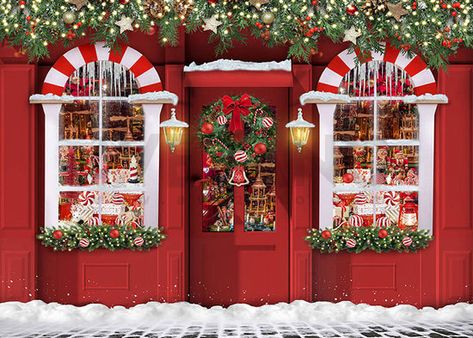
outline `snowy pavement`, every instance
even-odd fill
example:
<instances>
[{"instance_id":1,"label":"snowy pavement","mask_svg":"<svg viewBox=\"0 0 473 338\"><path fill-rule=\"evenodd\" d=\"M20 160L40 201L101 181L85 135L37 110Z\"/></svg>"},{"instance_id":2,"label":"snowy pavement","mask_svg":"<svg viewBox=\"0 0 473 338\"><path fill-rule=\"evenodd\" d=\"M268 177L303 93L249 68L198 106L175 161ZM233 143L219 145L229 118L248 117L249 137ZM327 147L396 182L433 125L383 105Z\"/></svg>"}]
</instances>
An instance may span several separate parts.
<instances>
[{"instance_id":1,"label":"snowy pavement","mask_svg":"<svg viewBox=\"0 0 473 338\"><path fill-rule=\"evenodd\" d=\"M404 305L388 308L343 302L334 304L325 302L310 303L299 301L288 304L283 303L258 307L241 304L234 305L228 308L216 307L209 309L193 304L183 303L167 304L151 302L127 309L123 307L108 308L102 305L94 304L78 307L53 303L47 304L40 301L26 303L10 302L0 304L0 338L29 337L74 338L85 337L130 338L171 338L262 337L266 338L327 337L360 338L371 337L427 337L436 338L453 337L458 338L473 337L473 305L463 303L447 306L441 309L426 308L419 310L411 306Z\"/></svg>"}]
</instances>

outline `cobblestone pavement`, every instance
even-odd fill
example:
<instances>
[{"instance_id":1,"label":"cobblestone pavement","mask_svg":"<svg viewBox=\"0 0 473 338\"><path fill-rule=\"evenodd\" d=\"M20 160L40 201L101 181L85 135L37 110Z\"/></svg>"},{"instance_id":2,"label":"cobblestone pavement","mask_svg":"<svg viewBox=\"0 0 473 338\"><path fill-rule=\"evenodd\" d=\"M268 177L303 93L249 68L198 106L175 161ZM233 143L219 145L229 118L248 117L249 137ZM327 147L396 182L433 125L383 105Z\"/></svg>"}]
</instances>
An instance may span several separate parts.
<instances>
[{"instance_id":1,"label":"cobblestone pavement","mask_svg":"<svg viewBox=\"0 0 473 338\"><path fill-rule=\"evenodd\" d=\"M423 337L438 338L451 337L460 338L473 338L473 320L469 322L448 322L431 324L425 323L410 323L406 322L389 325L368 322L364 323L348 323L330 326L314 325L307 323L239 325L218 326L210 324L186 326L172 325L168 326L142 327L122 329L103 328L99 327L93 328L71 328L63 329L55 328L52 324L43 326L27 325L19 326L15 324L0 322L0 338L24 337L75 338L93 337L112 338L202 338L233 337L256 338L311 338L334 337L352 338L381 337Z\"/></svg>"}]
</instances>

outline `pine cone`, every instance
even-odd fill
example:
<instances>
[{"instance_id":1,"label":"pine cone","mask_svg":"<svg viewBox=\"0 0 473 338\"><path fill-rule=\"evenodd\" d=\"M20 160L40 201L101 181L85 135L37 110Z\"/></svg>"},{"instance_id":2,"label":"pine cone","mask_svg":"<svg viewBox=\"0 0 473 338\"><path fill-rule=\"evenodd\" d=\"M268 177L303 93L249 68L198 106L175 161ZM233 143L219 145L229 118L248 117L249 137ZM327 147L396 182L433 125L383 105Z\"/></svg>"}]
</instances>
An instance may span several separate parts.
<instances>
[{"instance_id":1,"label":"pine cone","mask_svg":"<svg viewBox=\"0 0 473 338\"><path fill-rule=\"evenodd\" d=\"M364 14L368 16L371 16L378 13L378 12L382 12L386 10L386 0L366 0L364 5L361 8Z\"/></svg>"},{"instance_id":2,"label":"pine cone","mask_svg":"<svg viewBox=\"0 0 473 338\"><path fill-rule=\"evenodd\" d=\"M160 18L165 14L165 10L166 4L164 0L145 0L144 3L145 10L149 16L150 16L156 19Z\"/></svg>"},{"instance_id":3,"label":"pine cone","mask_svg":"<svg viewBox=\"0 0 473 338\"><path fill-rule=\"evenodd\" d=\"M192 11L194 2L193 0L174 0L173 6L174 10L178 16L182 19L186 17L186 15Z\"/></svg>"}]
</instances>

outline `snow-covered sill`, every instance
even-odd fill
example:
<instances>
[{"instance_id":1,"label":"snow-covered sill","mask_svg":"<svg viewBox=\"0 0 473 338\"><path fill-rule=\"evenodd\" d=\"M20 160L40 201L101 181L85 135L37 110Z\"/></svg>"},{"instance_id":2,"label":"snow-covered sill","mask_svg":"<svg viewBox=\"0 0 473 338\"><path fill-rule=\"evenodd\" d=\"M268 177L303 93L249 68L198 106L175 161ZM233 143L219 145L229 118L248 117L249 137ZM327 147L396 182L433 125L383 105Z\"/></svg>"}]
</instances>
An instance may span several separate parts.
<instances>
[{"instance_id":1,"label":"snow-covered sill","mask_svg":"<svg viewBox=\"0 0 473 338\"><path fill-rule=\"evenodd\" d=\"M327 92L315 91L311 91L300 95L300 101L301 105L310 104L340 104L353 102L363 100L363 97L353 98L347 95L343 94L338 94ZM424 94L419 96L413 95L403 96L397 97L379 96L375 99L380 100L397 100L402 101L406 103L413 104L444 104L448 103L448 97L443 94Z\"/></svg>"},{"instance_id":2,"label":"snow-covered sill","mask_svg":"<svg viewBox=\"0 0 473 338\"><path fill-rule=\"evenodd\" d=\"M287 60L279 62L271 61L273 62L249 62L237 60L225 59L221 59L199 65L193 62L189 65L184 67L184 72L192 72L215 71L272 71L274 70L291 72L292 68L291 60Z\"/></svg>"},{"instance_id":3,"label":"snow-covered sill","mask_svg":"<svg viewBox=\"0 0 473 338\"><path fill-rule=\"evenodd\" d=\"M32 104L48 104L46 103L54 104L61 103L59 104L67 103L71 103L75 100L74 96L66 95L64 95L60 96L48 93L49 94L34 94L30 96L29 101Z\"/></svg>"},{"instance_id":4,"label":"snow-covered sill","mask_svg":"<svg viewBox=\"0 0 473 338\"><path fill-rule=\"evenodd\" d=\"M79 307L54 303L47 304L38 300L26 303L16 302L0 303L0 322L33 323L37 325L60 325L78 327L87 327L94 325L119 327L154 326L158 324L177 323L181 325L196 323L230 324L257 323L296 323L304 322L313 324L330 325L344 323L374 322L395 324L399 322L420 323L425 322L432 323L446 321L470 321L473 317L473 304L461 303L450 305L437 309L426 307L419 309L410 305L400 305L388 308L380 306L372 306L365 304L356 304L346 301L337 303L321 302L309 303L301 300L290 303L281 303L256 307L244 304L236 304L226 308L215 306L209 309L196 304L192 304L184 302L176 303L163 303L151 302L134 306L128 309L122 306L116 306L112 308L99 304L91 304Z\"/></svg>"},{"instance_id":5,"label":"snow-covered sill","mask_svg":"<svg viewBox=\"0 0 473 338\"><path fill-rule=\"evenodd\" d=\"M178 101L178 96L175 94L168 91L157 91L155 92L150 92L142 94L133 94L128 97L128 101L131 103L140 104L144 104L148 103L150 104L154 103L159 104L170 104L177 105Z\"/></svg>"}]
</instances>

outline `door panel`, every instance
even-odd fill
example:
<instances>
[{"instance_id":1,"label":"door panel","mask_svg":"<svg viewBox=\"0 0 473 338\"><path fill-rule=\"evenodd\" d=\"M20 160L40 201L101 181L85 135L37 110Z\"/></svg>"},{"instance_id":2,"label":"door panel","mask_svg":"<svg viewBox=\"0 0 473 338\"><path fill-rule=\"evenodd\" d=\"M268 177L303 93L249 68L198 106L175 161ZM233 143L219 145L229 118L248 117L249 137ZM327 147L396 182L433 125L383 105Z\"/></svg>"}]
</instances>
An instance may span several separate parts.
<instances>
[{"instance_id":1,"label":"door panel","mask_svg":"<svg viewBox=\"0 0 473 338\"><path fill-rule=\"evenodd\" d=\"M206 88L204 89L192 89L190 93L191 128L190 133L190 295L190 301L208 306L217 304L224 305L241 302L257 305L289 300L289 267L288 258L289 254L288 189L288 145L285 127L288 117L288 88L255 89L231 88ZM233 232L203 232L203 213L202 178L204 156L196 135L202 107L210 104L224 95L240 95L246 92L276 109L276 123L278 128L275 159L276 211L276 220L275 231L244 231L245 213L245 191L254 181L249 185L233 188L234 213ZM261 169L262 176L268 175L269 170ZM269 176L264 181L268 183Z\"/></svg>"}]
</instances>

